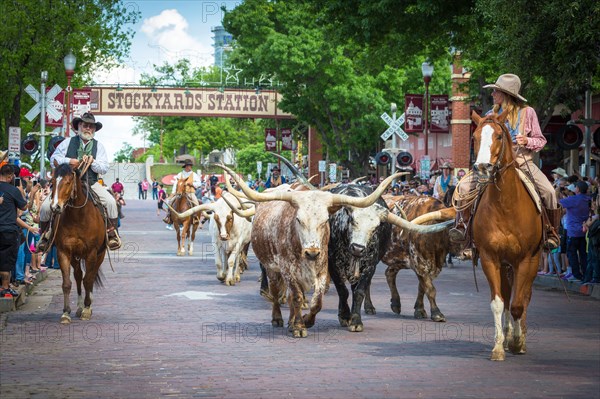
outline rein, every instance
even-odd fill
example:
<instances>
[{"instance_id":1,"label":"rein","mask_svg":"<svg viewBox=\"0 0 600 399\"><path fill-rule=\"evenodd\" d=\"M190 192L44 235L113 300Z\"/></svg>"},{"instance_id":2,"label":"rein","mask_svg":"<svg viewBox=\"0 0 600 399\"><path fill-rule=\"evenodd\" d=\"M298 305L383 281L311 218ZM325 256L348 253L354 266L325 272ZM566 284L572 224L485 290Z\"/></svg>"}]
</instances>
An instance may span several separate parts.
<instances>
[{"instance_id":1,"label":"rein","mask_svg":"<svg viewBox=\"0 0 600 399\"><path fill-rule=\"evenodd\" d=\"M90 196L89 191L92 188L88 187L86 194L85 202L80 206L76 206L71 203L71 200L77 199L76 186L76 181L71 190L70 201L66 205L75 209L80 209L86 206ZM80 171L80 176L82 176L86 173L92 162L91 158L84 157L83 162L77 167ZM76 179L76 174L77 173L73 172L74 182ZM80 180L80 184L82 184L81 179Z\"/></svg>"}]
</instances>

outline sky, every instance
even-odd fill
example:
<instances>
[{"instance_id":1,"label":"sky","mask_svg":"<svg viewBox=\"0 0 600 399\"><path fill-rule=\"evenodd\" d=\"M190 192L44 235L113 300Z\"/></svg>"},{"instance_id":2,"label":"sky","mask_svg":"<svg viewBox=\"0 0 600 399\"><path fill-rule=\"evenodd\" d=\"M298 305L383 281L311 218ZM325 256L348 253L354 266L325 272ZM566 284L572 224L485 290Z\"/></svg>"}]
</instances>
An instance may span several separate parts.
<instances>
[{"instance_id":1,"label":"sky","mask_svg":"<svg viewBox=\"0 0 600 399\"><path fill-rule=\"evenodd\" d=\"M221 25L223 14L220 6L233 10L241 1L198 1L194 0L180 1L156 1L152 0L134 1L124 0L124 5L141 13L140 19L134 26L135 35L132 41L130 55L120 67L109 71L99 70L93 76L95 84L129 84L139 82L142 73L151 73L154 69L152 64L161 65L166 61L172 64L182 58L188 58L195 67L212 65L214 60L214 52L211 28ZM98 116L97 120L104 125L96 137L105 147L111 162L115 153L127 142L135 148L144 146L144 137L132 135L134 124L132 117L122 116Z\"/></svg>"}]
</instances>

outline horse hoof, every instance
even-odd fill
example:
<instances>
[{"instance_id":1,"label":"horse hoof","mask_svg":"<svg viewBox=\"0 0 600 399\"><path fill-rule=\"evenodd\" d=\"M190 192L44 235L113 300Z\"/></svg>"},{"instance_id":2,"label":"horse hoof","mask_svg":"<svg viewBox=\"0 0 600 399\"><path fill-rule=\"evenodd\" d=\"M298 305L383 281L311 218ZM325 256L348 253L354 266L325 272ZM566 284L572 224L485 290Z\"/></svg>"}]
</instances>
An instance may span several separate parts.
<instances>
[{"instance_id":1,"label":"horse hoof","mask_svg":"<svg viewBox=\"0 0 600 399\"><path fill-rule=\"evenodd\" d=\"M188 254L189 256L193 256L193 251L189 251Z\"/></svg>"},{"instance_id":2,"label":"horse hoof","mask_svg":"<svg viewBox=\"0 0 600 399\"><path fill-rule=\"evenodd\" d=\"M444 315L440 312L438 313L436 313L432 314L431 319L432 321L437 322L446 322L446 319Z\"/></svg>"},{"instance_id":3,"label":"horse hoof","mask_svg":"<svg viewBox=\"0 0 600 399\"><path fill-rule=\"evenodd\" d=\"M505 359L505 354L504 350L494 350L492 351L491 360L494 361L504 361Z\"/></svg>"},{"instance_id":4,"label":"horse hoof","mask_svg":"<svg viewBox=\"0 0 600 399\"><path fill-rule=\"evenodd\" d=\"M82 317L81 316L83 309L84 308L79 307L76 312L76 316L78 317Z\"/></svg>"},{"instance_id":5,"label":"horse hoof","mask_svg":"<svg viewBox=\"0 0 600 399\"><path fill-rule=\"evenodd\" d=\"M225 277L227 276L223 275L217 274L217 279L222 282L226 281L225 280Z\"/></svg>"},{"instance_id":6,"label":"horse hoof","mask_svg":"<svg viewBox=\"0 0 600 399\"><path fill-rule=\"evenodd\" d=\"M61 317L60 323L63 324L69 324L71 323L71 319L69 315L65 314L64 313Z\"/></svg>"},{"instance_id":7,"label":"horse hoof","mask_svg":"<svg viewBox=\"0 0 600 399\"><path fill-rule=\"evenodd\" d=\"M349 319L345 319L340 317L338 318L340 325L340 326L344 327L348 327L350 322Z\"/></svg>"},{"instance_id":8,"label":"horse hoof","mask_svg":"<svg viewBox=\"0 0 600 399\"><path fill-rule=\"evenodd\" d=\"M235 284L234 280L230 279L226 279L225 281L225 285L230 286L234 286Z\"/></svg>"},{"instance_id":9,"label":"horse hoof","mask_svg":"<svg viewBox=\"0 0 600 399\"><path fill-rule=\"evenodd\" d=\"M366 308L364 309L365 313L365 314L374 315L376 314L376 310L373 306L372 308Z\"/></svg>"},{"instance_id":10,"label":"horse hoof","mask_svg":"<svg viewBox=\"0 0 600 399\"><path fill-rule=\"evenodd\" d=\"M417 309L419 310L415 310L414 314L414 318L417 319L423 319L427 318L427 314L425 310L423 310Z\"/></svg>"},{"instance_id":11,"label":"horse hoof","mask_svg":"<svg viewBox=\"0 0 600 399\"><path fill-rule=\"evenodd\" d=\"M350 325L348 329L351 332L361 332L364 330L364 326L362 324L359 324L355 325Z\"/></svg>"},{"instance_id":12,"label":"horse hoof","mask_svg":"<svg viewBox=\"0 0 600 399\"><path fill-rule=\"evenodd\" d=\"M92 309L90 308L84 308L81 314L81 320L90 320L92 315Z\"/></svg>"},{"instance_id":13,"label":"horse hoof","mask_svg":"<svg viewBox=\"0 0 600 399\"><path fill-rule=\"evenodd\" d=\"M391 309L394 313L399 314L401 313L401 308L398 306L393 306L392 304Z\"/></svg>"},{"instance_id":14,"label":"horse hoof","mask_svg":"<svg viewBox=\"0 0 600 399\"><path fill-rule=\"evenodd\" d=\"M242 280L241 279L240 275L236 275L235 278L235 282L238 283Z\"/></svg>"},{"instance_id":15,"label":"horse hoof","mask_svg":"<svg viewBox=\"0 0 600 399\"><path fill-rule=\"evenodd\" d=\"M177 252L177 256L182 256L185 254L182 252Z\"/></svg>"}]
</instances>

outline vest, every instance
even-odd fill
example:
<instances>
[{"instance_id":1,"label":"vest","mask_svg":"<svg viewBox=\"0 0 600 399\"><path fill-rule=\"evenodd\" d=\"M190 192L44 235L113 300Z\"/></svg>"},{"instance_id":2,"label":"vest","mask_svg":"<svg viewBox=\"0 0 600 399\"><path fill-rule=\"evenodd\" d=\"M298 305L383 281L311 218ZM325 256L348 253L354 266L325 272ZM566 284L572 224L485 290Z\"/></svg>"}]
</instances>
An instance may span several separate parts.
<instances>
[{"instance_id":1,"label":"vest","mask_svg":"<svg viewBox=\"0 0 600 399\"><path fill-rule=\"evenodd\" d=\"M66 154L66 157L69 158L77 159L77 154L80 144L81 140L79 136L75 136L71 138ZM91 169L91 166L82 177L83 179L84 177L90 187L98 181L98 174ZM97 140L93 139L92 151L92 155L95 160L97 153Z\"/></svg>"}]
</instances>

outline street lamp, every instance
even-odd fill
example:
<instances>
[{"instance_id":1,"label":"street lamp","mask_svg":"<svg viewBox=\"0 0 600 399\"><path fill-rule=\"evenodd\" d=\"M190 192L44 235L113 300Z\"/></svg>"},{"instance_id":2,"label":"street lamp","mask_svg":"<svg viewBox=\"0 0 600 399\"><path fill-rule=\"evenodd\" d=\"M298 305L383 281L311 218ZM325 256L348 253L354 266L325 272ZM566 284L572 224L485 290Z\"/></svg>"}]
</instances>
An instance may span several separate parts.
<instances>
[{"instance_id":1,"label":"street lamp","mask_svg":"<svg viewBox=\"0 0 600 399\"><path fill-rule=\"evenodd\" d=\"M64 63L65 71L67 79L66 97L66 132L65 137L70 137L69 129L70 131L70 102L71 104L70 92L72 91L71 84L71 79L73 75L76 64L76 56L70 51L64 58Z\"/></svg>"},{"instance_id":2,"label":"street lamp","mask_svg":"<svg viewBox=\"0 0 600 399\"><path fill-rule=\"evenodd\" d=\"M425 156L429 155L428 154L428 142L429 120L430 109L429 100L429 92L428 90L431 79L433 72L433 65L426 61L427 62L423 62L421 68L423 77L425 84L424 112L424 125L425 147Z\"/></svg>"}]
</instances>

